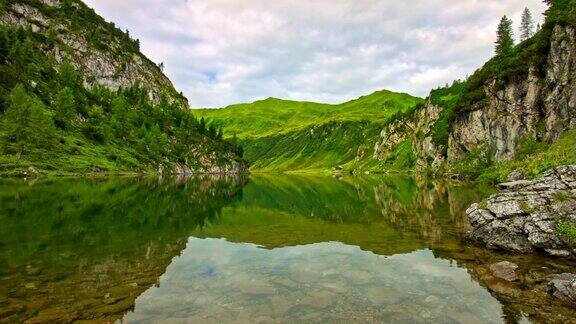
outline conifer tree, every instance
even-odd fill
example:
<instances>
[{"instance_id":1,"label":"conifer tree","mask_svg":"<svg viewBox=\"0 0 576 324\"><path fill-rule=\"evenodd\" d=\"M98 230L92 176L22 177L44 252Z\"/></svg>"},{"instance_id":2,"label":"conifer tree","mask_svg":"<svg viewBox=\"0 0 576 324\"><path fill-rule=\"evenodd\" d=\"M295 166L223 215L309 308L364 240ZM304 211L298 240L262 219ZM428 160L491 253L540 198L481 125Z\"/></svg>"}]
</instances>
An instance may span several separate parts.
<instances>
[{"instance_id":1,"label":"conifer tree","mask_svg":"<svg viewBox=\"0 0 576 324\"><path fill-rule=\"evenodd\" d=\"M512 22L506 15L501 20L499 24L497 32L496 51L496 55L507 55L513 52L514 44Z\"/></svg>"},{"instance_id":2,"label":"conifer tree","mask_svg":"<svg viewBox=\"0 0 576 324\"><path fill-rule=\"evenodd\" d=\"M55 124L60 128L65 130L70 128L72 125L76 114L75 103L73 92L70 88L65 87L56 94L52 107L55 112Z\"/></svg>"},{"instance_id":3,"label":"conifer tree","mask_svg":"<svg viewBox=\"0 0 576 324\"><path fill-rule=\"evenodd\" d=\"M525 9L522 15L521 27L520 28L521 41L524 41L530 38L534 35L534 21L532 15L532 14L528 8L525 8Z\"/></svg>"},{"instance_id":4,"label":"conifer tree","mask_svg":"<svg viewBox=\"0 0 576 324\"><path fill-rule=\"evenodd\" d=\"M23 85L19 84L10 93L7 98L7 109L1 121L2 139L5 153L20 155L32 153L39 149L49 149L53 146L55 138L55 132L54 125L43 104L39 99L32 95L28 94Z\"/></svg>"}]
</instances>

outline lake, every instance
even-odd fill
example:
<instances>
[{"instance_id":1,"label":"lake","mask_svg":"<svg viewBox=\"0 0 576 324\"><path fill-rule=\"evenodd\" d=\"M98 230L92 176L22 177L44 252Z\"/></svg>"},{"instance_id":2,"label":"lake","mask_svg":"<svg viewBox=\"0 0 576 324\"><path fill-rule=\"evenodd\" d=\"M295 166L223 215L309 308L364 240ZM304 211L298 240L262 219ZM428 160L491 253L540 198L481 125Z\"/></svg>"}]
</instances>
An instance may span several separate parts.
<instances>
[{"instance_id":1,"label":"lake","mask_svg":"<svg viewBox=\"0 0 576 324\"><path fill-rule=\"evenodd\" d=\"M545 279L549 274L565 272L575 266L567 261L535 255L514 255L487 250L466 241L466 208L494 192L490 186L399 176L370 176L337 178L326 176L254 175L249 177L198 177L187 179L129 178L80 179L0 180L0 322L56 323L92 320L98 322L156 323L336 323L402 322L423 323L496 323L574 321L574 311L552 300L547 293ZM519 281L511 283L492 277L489 265L505 260L518 264Z\"/></svg>"}]
</instances>

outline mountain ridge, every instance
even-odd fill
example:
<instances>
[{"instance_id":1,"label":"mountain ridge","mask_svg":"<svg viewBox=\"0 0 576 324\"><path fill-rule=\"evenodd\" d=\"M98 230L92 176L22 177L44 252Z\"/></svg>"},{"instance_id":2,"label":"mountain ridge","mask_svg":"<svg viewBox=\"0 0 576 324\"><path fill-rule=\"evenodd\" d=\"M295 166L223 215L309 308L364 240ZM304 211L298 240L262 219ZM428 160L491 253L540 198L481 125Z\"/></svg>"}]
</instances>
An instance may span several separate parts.
<instances>
[{"instance_id":1,"label":"mountain ridge","mask_svg":"<svg viewBox=\"0 0 576 324\"><path fill-rule=\"evenodd\" d=\"M232 105L221 109L209 109L197 110L197 114L216 126L223 128L225 137L236 138L243 147L246 157L252 164L252 170L265 171L326 170L342 164L350 163L357 159L362 160L369 155L379 131L389 119L399 113L404 113L416 105L422 103L422 99L403 93L398 93L387 90L378 90L369 95L337 104L330 104L269 98L245 104ZM319 134L324 134L327 138L321 138ZM307 158L306 154L316 154Z\"/></svg>"}]
</instances>

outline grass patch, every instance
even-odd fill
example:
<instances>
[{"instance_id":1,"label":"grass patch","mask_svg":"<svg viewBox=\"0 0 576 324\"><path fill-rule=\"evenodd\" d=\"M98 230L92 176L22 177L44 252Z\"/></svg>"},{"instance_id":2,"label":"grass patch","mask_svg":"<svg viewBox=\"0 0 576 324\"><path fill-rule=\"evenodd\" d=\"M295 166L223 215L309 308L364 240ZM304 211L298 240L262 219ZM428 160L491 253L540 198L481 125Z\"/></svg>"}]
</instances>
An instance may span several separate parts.
<instances>
[{"instance_id":1,"label":"grass patch","mask_svg":"<svg viewBox=\"0 0 576 324\"><path fill-rule=\"evenodd\" d=\"M570 192L562 191L558 191L560 192L556 192L552 195L552 199L557 202L566 202L574 200L576 200L576 196Z\"/></svg>"},{"instance_id":2,"label":"grass patch","mask_svg":"<svg viewBox=\"0 0 576 324\"><path fill-rule=\"evenodd\" d=\"M567 222L559 222L556 229L556 232L558 235L568 239L571 243L576 244L576 224Z\"/></svg>"},{"instance_id":3,"label":"grass patch","mask_svg":"<svg viewBox=\"0 0 576 324\"><path fill-rule=\"evenodd\" d=\"M546 171L558 165L568 165L576 163L576 129L565 132L555 143L551 145L537 144L538 149L532 153L524 156L523 158L512 161L498 163L481 170L480 174L477 179L492 182L506 182L509 174L513 171L520 171L524 173L529 180L540 176ZM530 145L532 148L536 145Z\"/></svg>"}]
</instances>

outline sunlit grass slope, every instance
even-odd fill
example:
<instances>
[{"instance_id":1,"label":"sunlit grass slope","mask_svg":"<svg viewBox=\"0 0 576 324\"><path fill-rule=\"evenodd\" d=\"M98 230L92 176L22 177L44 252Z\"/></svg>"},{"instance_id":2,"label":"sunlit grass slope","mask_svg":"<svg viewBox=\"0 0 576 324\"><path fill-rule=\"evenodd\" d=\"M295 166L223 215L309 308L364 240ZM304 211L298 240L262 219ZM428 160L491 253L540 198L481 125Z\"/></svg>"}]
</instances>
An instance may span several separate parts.
<instances>
[{"instance_id":1,"label":"sunlit grass slope","mask_svg":"<svg viewBox=\"0 0 576 324\"><path fill-rule=\"evenodd\" d=\"M223 109L200 109L194 114L224 128L224 134L227 138L236 136L244 147L245 156L251 163L253 170L270 171L309 171L328 170L337 165L356 164L360 160L367 159L372 155L375 142L384 124L399 113L404 112L420 103L422 99L406 94L382 90L361 98L337 105L291 101L272 98L247 104L232 105Z\"/></svg>"}]
</instances>

